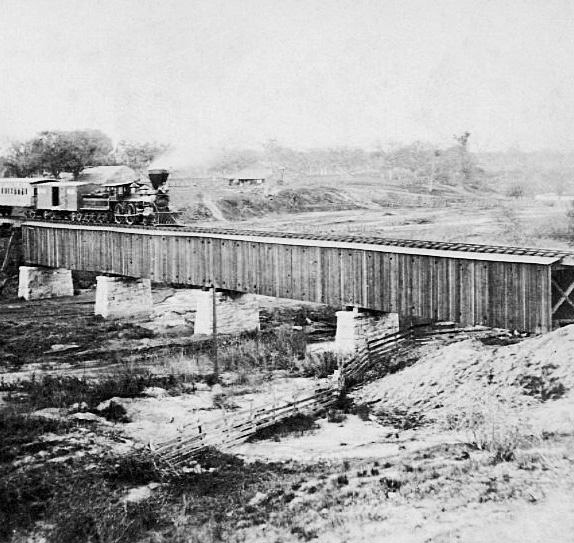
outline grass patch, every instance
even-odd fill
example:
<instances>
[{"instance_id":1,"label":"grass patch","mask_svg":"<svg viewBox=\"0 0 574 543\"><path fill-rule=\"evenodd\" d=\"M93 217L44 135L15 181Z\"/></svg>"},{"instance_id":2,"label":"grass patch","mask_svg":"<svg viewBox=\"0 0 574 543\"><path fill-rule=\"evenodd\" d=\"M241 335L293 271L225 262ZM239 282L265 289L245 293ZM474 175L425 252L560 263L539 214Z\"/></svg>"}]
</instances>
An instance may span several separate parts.
<instances>
[{"instance_id":1,"label":"grass patch","mask_svg":"<svg viewBox=\"0 0 574 543\"><path fill-rule=\"evenodd\" d=\"M23 401L32 409L51 407L61 408L84 402L92 409L96 407L102 401L115 397L134 397L142 393L146 387L160 387L170 390L176 390L180 382L177 376L173 375L162 376L149 373L137 373L123 372L109 375L99 380L66 376L51 376L47 375L40 377L33 376L31 379L18 381L11 383L0 383L0 390L8 392L5 399L9 401L14 400Z\"/></svg>"},{"instance_id":2,"label":"grass patch","mask_svg":"<svg viewBox=\"0 0 574 543\"><path fill-rule=\"evenodd\" d=\"M37 439L45 433L63 434L73 426L75 426L75 422L56 420L48 420L28 417L28 415L4 411L0 413L0 463L10 462L23 452L31 453L42 450L43 446L36 443Z\"/></svg>"},{"instance_id":3,"label":"grass patch","mask_svg":"<svg viewBox=\"0 0 574 543\"><path fill-rule=\"evenodd\" d=\"M306 337L302 331L293 330L286 326L281 326L268 332L260 334L246 334L239 336L221 339L218 349L219 366L222 371L244 371L252 369L265 370L288 370L295 371L297 367L297 361L304 358L306 349Z\"/></svg>"},{"instance_id":4,"label":"grass patch","mask_svg":"<svg viewBox=\"0 0 574 543\"><path fill-rule=\"evenodd\" d=\"M25 364L43 361L47 355L58 357L58 353L51 353L52 344L76 344L81 345L83 350L96 349L101 348L103 340L134 340L152 337L153 333L146 329L131 323L125 323L114 321L105 321L99 317L93 316L88 317L80 316L76 319L72 319L68 322L59 322L56 327L53 322L7 322L3 331L4 351L11 356L4 356L6 365L15 368L19 367ZM113 359L115 353L110 351L108 357Z\"/></svg>"},{"instance_id":5,"label":"grass patch","mask_svg":"<svg viewBox=\"0 0 574 543\"><path fill-rule=\"evenodd\" d=\"M6 540L15 533L23 534L32 530L38 520L54 527L46 534L49 542L83 543L87 541L109 542L114 541L138 541L145 532L160 525L161 500L146 500L140 503L122 503L125 479L115 477L119 471L113 468L110 459L89 458L96 463L96 468L85 470L86 460L76 460L64 463L46 463L14 469L4 464L1 469L0 486L0 510L4 518L0 524L0 539ZM137 472L129 475L136 475L130 483L137 482Z\"/></svg>"}]
</instances>

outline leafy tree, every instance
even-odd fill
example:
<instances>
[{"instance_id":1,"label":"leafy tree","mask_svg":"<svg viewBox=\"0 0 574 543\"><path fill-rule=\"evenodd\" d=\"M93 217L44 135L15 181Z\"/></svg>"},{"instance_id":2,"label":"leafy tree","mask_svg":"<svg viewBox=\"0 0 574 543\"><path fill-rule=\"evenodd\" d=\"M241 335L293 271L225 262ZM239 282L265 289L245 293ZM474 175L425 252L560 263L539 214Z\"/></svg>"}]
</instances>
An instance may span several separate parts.
<instances>
[{"instance_id":1,"label":"leafy tree","mask_svg":"<svg viewBox=\"0 0 574 543\"><path fill-rule=\"evenodd\" d=\"M21 177L48 170L55 178L63 171L71 172L75 179L86 166L94 166L108 163L110 154L113 149L111 139L99 130L78 130L74 131L44 131L26 142L14 144L4 158L4 163L8 172Z\"/></svg>"},{"instance_id":2,"label":"leafy tree","mask_svg":"<svg viewBox=\"0 0 574 543\"><path fill-rule=\"evenodd\" d=\"M389 166L397 168L403 168L412 172L424 175L428 175L431 171L433 162L435 158L435 149L431 145L421 142L416 142L410 145L399 147L388 153L386 157L386 161Z\"/></svg>"},{"instance_id":3,"label":"leafy tree","mask_svg":"<svg viewBox=\"0 0 574 543\"><path fill-rule=\"evenodd\" d=\"M41 159L38 148L31 141L20 143L13 143L5 153L2 159L2 164L5 169L4 174L5 177L27 177L41 172Z\"/></svg>"},{"instance_id":4,"label":"leafy tree","mask_svg":"<svg viewBox=\"0 0 574 543\"><path fill-rule=\"evenodd\" d=\"M86 166L95 166L107 163L113 147L110 138L98 130L65 131L42 132L38 139L42 166L49 171L56 177L63 171L71 172L76 179Z\"/></svg>"}]
</instances>

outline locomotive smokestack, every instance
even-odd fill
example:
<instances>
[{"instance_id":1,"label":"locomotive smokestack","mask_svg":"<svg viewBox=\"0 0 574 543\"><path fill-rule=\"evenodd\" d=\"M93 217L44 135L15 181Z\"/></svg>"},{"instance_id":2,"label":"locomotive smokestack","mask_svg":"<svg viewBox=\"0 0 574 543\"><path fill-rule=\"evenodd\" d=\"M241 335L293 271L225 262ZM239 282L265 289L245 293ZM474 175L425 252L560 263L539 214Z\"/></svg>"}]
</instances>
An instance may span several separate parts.
<instances>
[{"instance_id":1,"label":"locomotive smokestack","mask_svg":"<svg viewBox=\"0 0 574 543\"><path fill-rule=\"evenodd\" d=\"M157 190L160 186L166 182L169 175L169 171L165 169L149 169L148 172L148 176L151 182L154 189Z\"/></svg>"}]
</instances>

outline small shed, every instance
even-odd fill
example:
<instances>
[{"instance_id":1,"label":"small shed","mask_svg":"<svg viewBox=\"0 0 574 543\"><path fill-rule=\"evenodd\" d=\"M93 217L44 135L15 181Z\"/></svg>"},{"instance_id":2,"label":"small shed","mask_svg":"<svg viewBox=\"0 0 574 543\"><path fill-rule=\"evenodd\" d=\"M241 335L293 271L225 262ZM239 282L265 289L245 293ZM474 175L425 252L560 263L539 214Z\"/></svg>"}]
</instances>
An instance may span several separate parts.
<instances>
[{"instance_id":1,"label":"small shed","mask_svg":"<svg viewBox=\"0 0 574 543\"><path fill-rule=\"evenodd\" d=\"M131 168L124 165L118 166L102 166L86 168L81 172L77 180L79 182L93 183L98 185L102 185L114 182L121 182L130 183L139 179L138 174Z\"/></svg>"},{"instance_id":2,"label":"small shed","mask_svg":"<svg viewBox=\"0 0 574 543\"><path fill-rule=\"evenodd\" d=\"M246 168L226 177L230 186L261 185L265 183L272 175L272 171L264 168Z\"/></svg>"}]
</instances>

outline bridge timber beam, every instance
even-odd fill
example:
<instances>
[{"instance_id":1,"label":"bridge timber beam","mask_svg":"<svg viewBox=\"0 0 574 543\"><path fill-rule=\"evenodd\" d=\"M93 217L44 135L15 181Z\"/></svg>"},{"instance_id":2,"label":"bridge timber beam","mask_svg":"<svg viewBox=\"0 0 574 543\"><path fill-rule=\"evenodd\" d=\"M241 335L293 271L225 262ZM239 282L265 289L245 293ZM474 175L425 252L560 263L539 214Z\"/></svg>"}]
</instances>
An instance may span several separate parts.
<instances>
[{"instance_id":1,"label":"bridge timber beam","mask_svg":"<svg viewBox=\"0 0 574 543\"><path fill-rule=\"evenodd\" d=\"M218 289L316 302L339 308L349 306L385 313L396 313L405 324L415 320L450 321L465 325L481 325L533 332L543 332L552 329L552 280L557 267L573 261L572 256L559 251L356 237L335 237L188 227L163 229L61 224L31 221L22 225L24 259L29 264L99 272L146 279L156 282L201 287L215 285Z\"/></svg>"}]
</instances>

